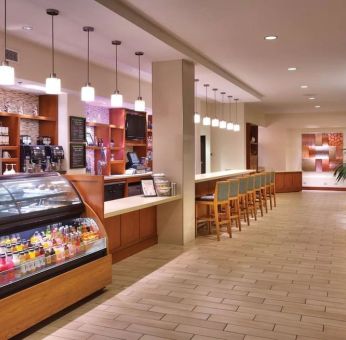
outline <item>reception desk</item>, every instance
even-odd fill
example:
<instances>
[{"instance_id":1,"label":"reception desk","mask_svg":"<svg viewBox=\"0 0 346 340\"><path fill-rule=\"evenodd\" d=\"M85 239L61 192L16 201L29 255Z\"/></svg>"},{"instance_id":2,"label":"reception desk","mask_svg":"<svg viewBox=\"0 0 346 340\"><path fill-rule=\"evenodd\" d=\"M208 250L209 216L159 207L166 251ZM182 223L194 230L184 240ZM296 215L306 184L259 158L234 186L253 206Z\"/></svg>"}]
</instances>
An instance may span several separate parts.
<instances>
[{"instance_id":1,"label":"reception desk","mask_svg":"<svg viewBox=\"0 0 346 340\"><path fill-rule=\"evenodd\" d=\"M257 172L254 170L238 170L234 169L236 170L231 170L214 172L203 174L199 174L195 175L195 196L201 196L206 195L214 192L216 183L218 181L225 180L237 177L248 175Z\"/></svg>"}]
</instances>

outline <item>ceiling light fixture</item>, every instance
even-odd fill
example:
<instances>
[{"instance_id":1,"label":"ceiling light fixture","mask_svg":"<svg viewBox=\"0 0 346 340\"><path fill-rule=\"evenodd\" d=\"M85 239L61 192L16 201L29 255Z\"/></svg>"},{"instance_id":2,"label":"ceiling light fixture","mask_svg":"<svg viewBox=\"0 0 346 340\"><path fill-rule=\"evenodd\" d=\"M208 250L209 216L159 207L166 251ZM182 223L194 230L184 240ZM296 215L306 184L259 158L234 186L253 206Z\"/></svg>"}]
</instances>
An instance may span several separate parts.
<instances>
[{"instance_id":1,"label":"ceiling light fixture","mask_svg":"<svg viewBox=\"0 0 346 340\"><path fill-rule=\"evenodd\" d=\"M304 89L308 88L308 85L301 85L300 88Z\"/></svg>"},{"instance_id":2,"label":"ceiling light fixture","mask_svg":"<svg viewBox=\"0 0 346 340\"><path fill-rule=\"evenodd\" d=\"M221 117L220 126L219 124L220 129L226 129L227 125L227 123L224 119L224 95L226 94L225 92L221 92L222 97L221 108Z\"/></svg>"},{"instance_id":3,"label":"ceiling light fixture","mask_svg":"<svg viewBox=\"0 0 346 340\"><path fill-rule=\"evenodd\" d=\"M198 112L197 107L197 85L199 81L199 79L195 79L194 82L195 80L195 103L194 122L195 124L199 124L201 121L201 116Z\"/></svg>"},{"instance_id":4,"label":"ceiling light fixture","mask_svg":"<svg viewBox=\"0 0 346 340\"><path fill-rule=\"evenodd\" d=\"M138 60L139 82L139 95L136 101L135 102L135 111L145 111L145 102L141 96L141 68L140 59L144 54L145 53L138 51L140 52L135 52L135 56L136 54L138 56Z\"/></svg>"},{"instance_id":5,"label":"ceiling light fixture","mask_svg":"<svg viewBox=\"0 0 346 340\"><path fill-rule=\"evenodd\" d=\"M90 32L94 32L94 27L88 26L83 27L83 32L87 32L87 81L85 86L81 88L81 100L87 102L91 102L95 100L95 91L94 87L91 86L90 79Z\"/></svg>"},{"instance_id":6,"label":"ceiling light fixture","mask_svg":"<svg viewBox=\"0 0 346 340\"><path fill-rule=\"evenodd\" d=\"M313 97L310 97L307 99L311 100L315 100L317 98Z\"/></svg>"},{"instance_id":7,"label":"ceiling light fixture","mask_svg":"<svg viewBox=\"0 0 346 340\"><path fill-rule=\"evenodd\" d=\"M33 27L28 25L24 25L23 27L22 25L22 29L26 31L30 31L33 30Z\"/></svg>"},{"instance_id":8,"label":"ceiling light fixture","mask_svg":"<svg viewBox=\"0 0 346 340\"><path fill-rule=\"evenodd\" d=\"M211 89L214 91L214 117L211 122L212 127L219 127L219 119L217 117L217 105L216 96L216 92L218 89L216 88Z\"/></svg>"},{"instance_id":9,"label":"ceiling light fixture","mask_svg":"<svg viewBox=\"0 0 346 340\"><path fill-rule=\"evenodd\" d=\"M230 120L227 124L227 130L233 131L234 127L234 125L232 121L232 117L231 102L232 96L230 95L228 96L229 102L229 116Z\"/></svg>"},{"instance_id":10,"label":"ceiling light fixture","mask_svg":"<svg viewBox=\"0 0 346 340\"><path fill-rule=\"evenodd\" d=\"M59 15L59 11L55 9L48 9L47 8L46 13L51 16L51 28L52 38L51 42L52 62L52 72L48 78L46 78L46 93L49 94L60 94L61 92L61 80L56 76L55 71L55 65L54 44L54 17L58 15Z\"/></svg>"},{"instance_id":11,"label":"ceiling light fixture","mask_svg":"<svg viewBox=\"0 0 346 340\"><path fill-rule=\"evenodd\" d=\"M235 100L235 104L236 118L234 126L234 131L239 132L240 130L240 125L238 124L237 111L237 103L239 99L237 98L233 99Z\"/></svg>"},{"instance_id":12,"label":"ceiling light fixture","mask_svg":"<svg viewBox=\"0 0 346 340\"><path fill-rule=\"evenodd\" d=\"M316 105L315 108L320 108L321 106L320 105Z\"/></svg>"},{"instance_id":13,"label":"ceiling light fixture","mask_svg":"<svg viewBox=\"0 0 346 340\"><path fill-rule=\"evenodd\" d=\"M15 72L14 68L10 66L8 61L6 57L7 41L7 0L4 0L4 59L1 64L0 67L0 85L14 85L15 81Z\"/></svg>"},{"instance_id":14,"label":"ceiling light fixture","mask_svg":"<svg viewBox=\"0 0 346 340\"><path fill-rule=\"evenodd\" d=\"M111 44L115 45L115 88L114 92L111 96L111 107L116 108L121 108L123 105L123 97L120 93L118 89L118 46L122 45L121 44L121 41L117 40L115 40L111 42L113 43Z\"/></svg>"},{"instance_id":15,"label":"ceiling light fixture","mask_svg":"<svg viewBox=\"0 0 346 340\"><path fill-rule=\"evenodd\" d=\"M288 71L295 71L298 69L295 67L288 67Z\"/></svg>"},{"instance_id":16,"label":"ceiling light fixture","mask_svg":"<svg viewBox=\"0 0 346 340\"><path fill-rule=\"evenodd\" d=\"M211 124L211 120L209 116L208 115L208 92L207 94L208 90L209 84L204 84L205 90L206 88L205 110L205 116L202 121L203 125L206 126L210 126Z\"/></svg>"},{"instance_id":17,"label":"ceiling light fixture","mask_svg":"<svg viewBox=\"0 0 346 340\"><path fill-rule=\"evenodd\" d=\"M277 40L278 38L278 36L272 35L267 35L269 36L265 36L264 39L270 41Z\"/></svg>"}]
</instances>

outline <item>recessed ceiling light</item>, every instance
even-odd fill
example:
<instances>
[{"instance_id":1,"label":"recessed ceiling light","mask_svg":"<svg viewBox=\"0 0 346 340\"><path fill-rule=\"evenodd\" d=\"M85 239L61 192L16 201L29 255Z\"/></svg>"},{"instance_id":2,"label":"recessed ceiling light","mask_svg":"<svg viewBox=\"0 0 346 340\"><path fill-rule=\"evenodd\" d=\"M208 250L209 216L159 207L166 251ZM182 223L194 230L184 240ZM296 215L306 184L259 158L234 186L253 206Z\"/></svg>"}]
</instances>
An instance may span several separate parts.
<instances>
[{"instance_id":1,"label":"recessed ceiling light","mask_svg":"<svg viewBox=\"0 0 346 340\"><path fill-rule=\"evenodd\" d=\"M307 99L311 100L315 100L317 98L313 97L310 97Z\"/></svg>"},{"instance_id":2,"label":"recessed ceiling light","mask_svg":"<svg viewBox=\"0 0 346 340\"><path fill-rule=\"evenodd\" d=\"M308 85L301 85L300 88L304 89L308 88Z\"/></svg>"},{"instance_id":3,"label":"recessed ceiling light","mask_svg":"<svg viewBox=\"0 0 346 340\"><path fill-rule=\"evenodd\" d=\"M321 106L320 105L316 105L315 108L320 108Z\"/></svg>"},{"instance_id":4,"label":"recessed ceiling light","mask_svg":"<svg viewBox=\"0 0 346 340\"><path fill-rule=\"evenodd\" d=\"M295 67L288 67L288 71L295 71L298 69Z\"/></svg>"},{"instance_id":5,"label":"recessed ceiling light","mask_svg":"<svg viewBox=\"0 0 346 340\"><path fill-rule=\"evenodd\" d=\"M21 28L24 30L29 31L33 30L33 27L28 25L26 25Z\"/></svg>"},{"instance_id":6,"label":"recessed ceiling light","mask_svg":"<svg viewBox=\"0 0 346 340\"><path fill-rule=\"evenodd\" d=\"M269 36L265 36L264 39L267 40L277 40L278 38L278 36L272 35L267 35Z\"/></svg>"}]
</instances>

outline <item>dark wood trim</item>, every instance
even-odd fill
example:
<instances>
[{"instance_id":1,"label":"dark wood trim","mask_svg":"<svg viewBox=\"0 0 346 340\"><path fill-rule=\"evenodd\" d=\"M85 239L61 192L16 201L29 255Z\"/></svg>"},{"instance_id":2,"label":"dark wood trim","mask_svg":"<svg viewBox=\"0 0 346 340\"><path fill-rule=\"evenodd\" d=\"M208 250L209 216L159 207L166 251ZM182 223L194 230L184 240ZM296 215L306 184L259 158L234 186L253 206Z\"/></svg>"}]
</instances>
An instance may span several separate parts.
<instances>
[{"instance_id":1,"label":"dark wood trim","mask_svg":"<svg viewBox=\"0 0 346 340\"><path fill-rule=\"evenodd\" d=\"M315 190L332 191L346 191L346 187L304 187L303 185L302 189L305 190Z\"/></svg>"}]
</instances>

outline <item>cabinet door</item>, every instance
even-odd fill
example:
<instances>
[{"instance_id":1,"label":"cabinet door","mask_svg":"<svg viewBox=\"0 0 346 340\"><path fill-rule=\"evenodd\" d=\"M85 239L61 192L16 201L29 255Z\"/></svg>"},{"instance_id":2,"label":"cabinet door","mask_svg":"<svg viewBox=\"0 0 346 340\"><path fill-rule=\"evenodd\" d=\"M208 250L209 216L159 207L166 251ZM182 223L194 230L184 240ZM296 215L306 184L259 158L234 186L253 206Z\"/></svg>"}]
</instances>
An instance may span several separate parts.
<instances>
[{"instance_id":1,"label":"cabinet door","mask_svg":"<svg viewBox=\"0 0 346 340\"><path fill-rule=\"evenodd\" d=\"M116 216L109 218L105 219L105 223L104 223L108 239L109 252L111 253L115 250L121 246L120 233L120 216Z\"/></svg>"},{"instance_id":2,"label":"cabinet door","mask_svg":"<svg viewBox=\"0 0 346 340\"><path fill-rule=\"evenodd\" d=\"M139 241L139 211L135 211L125 214L121 215L121 245L122 247L130 245Z\"/></svg>"},{"instance_id":3,"label":"cabinet door","mask_svg":"<svg viewBox=\"0 0 346 340\"><path fill-rule=\"evenodd\" d=\"M292 173L286 173L284 176L284 192L290 192L292 191L293 181L293 177Z\"/></svg>"},{"instance_id":4,"label":"cabinet door","mask_svg":"<svg viewBox=\"0 0 346 340\"><path fill-rule=\"evenodd\" d=\"M156 207L151 207L144 209L140 210L140 238L141 240L155 236L156 236L157 233L156 228Z\"/></svg>"},{"instance_id":5,"label":"cabinet door","mask_svg":"<svg viewBox=\"0 0 346 340\"><path fill-rule=\"evenodd\" d=\"M292 179L292 184L293 186L292 191L301 191L302 189L302 173L294 173Z\"/></svg>"},{"instance_id":6,"label":"cabinet door","mask_svg":"<svg viewBox=\"0 0 346 340\"><path fill-rule=\"evenodd\" d=\"M284 176L286 176L282 173L276 173L275 178L275 187L277 192L283 192L284 190Z\"/></svg>"}]
</instances>

